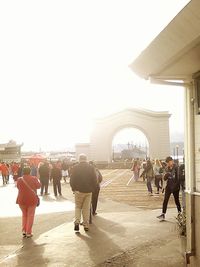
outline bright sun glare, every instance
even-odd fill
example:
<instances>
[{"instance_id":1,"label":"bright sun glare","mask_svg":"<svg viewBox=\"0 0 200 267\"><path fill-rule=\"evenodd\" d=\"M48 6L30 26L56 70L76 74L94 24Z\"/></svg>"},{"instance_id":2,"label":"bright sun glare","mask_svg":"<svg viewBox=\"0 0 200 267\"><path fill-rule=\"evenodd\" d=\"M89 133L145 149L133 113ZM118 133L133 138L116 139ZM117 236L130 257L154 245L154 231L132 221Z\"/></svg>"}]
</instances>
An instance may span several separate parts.
<instances>
[{"instance_id":1,"label":"bright sun glare","mask_svg":"<svg viewBox=\"0 0 200 267\"><path fill-rule=\"evenodd\" d=\"M0 8L1 39L0 48L0 69L1 107L2 113L0 142L7 142L11 139L24 144L21 150L34 150L65 149L69 147L73 147L75 143L88 142L94 119L130 107L140 107L153 110L167 110L173 114L170 123L171 130L177 132L183 131L183 106L179 106L184 95L182 88L170 88L152 85L137 78L128 67L133 60L184 6L189 1L177 0L125 1L105 0L99 1L87 0L62 1L45 0L27 1L0 1Z\"/></svg>"}]
</instances>

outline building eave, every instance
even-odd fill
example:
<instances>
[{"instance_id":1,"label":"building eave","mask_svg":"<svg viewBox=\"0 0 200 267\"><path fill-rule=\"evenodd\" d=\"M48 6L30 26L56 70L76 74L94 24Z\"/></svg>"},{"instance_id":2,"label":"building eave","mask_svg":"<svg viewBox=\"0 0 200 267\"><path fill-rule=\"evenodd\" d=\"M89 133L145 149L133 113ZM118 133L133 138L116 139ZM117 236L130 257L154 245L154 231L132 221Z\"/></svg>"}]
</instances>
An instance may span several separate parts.
<instances>
[{"instance_id":1,"label":"building eave","mask_svg":"<svg viewBox=\"0 0 200 267\"><path fill-rule=\"evenodd\" d=\"M193 74L200 70L200 12L199 14L200 6L200 0L193 0L187 4L168 25L151 43L134 61L130 66L130 67L136 74L144 79L150 79L166 81L182 81L185 83L189 83L192 79Z\"/></svg>"}]
</instances>

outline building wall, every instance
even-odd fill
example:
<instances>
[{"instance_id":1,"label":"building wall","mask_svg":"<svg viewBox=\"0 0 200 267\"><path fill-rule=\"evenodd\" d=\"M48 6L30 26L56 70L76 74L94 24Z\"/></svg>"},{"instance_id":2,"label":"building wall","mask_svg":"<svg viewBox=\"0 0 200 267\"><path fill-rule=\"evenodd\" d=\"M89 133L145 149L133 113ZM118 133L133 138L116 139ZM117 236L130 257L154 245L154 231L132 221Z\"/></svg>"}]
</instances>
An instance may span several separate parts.
<instances>
[{"instance_id":1,"label":"building wall","mask_svg":"<svg viewBox=\"0 0 200 267\"><path fill-rule=\"evenodd\" d=\"M190 223L193 224L194 224L194 231L192 231L192 242L194 242L194 246L195 250L194 251L195 255L190 257L190 265L187 266L194 267L200 266L200 225L200 194L198 195L193 195L193 201L192 199L193 208L194 208L192 213L190 214L191 215L187 214L188 218L187 218ZM190 205L190 197L188 194L186 197L186 201L187 205ZM187 252L191 251L190 248L187 243ZM190 238L188 235L187 239ZM191 221L190 220L191 217Z\"/></svg>"},{"instance_id":2,"label":"building wall","mask_svg":"<svg viewBox=\"0 0 200 267\"><path fill-rule=\"evenodd\" d=\"M200 203L200 115L197 115L196 108L196 103L192 100L195 99L195 89L192 85L191 87L186 89L185 107L186 107L185 133L186 145L185 163L186 171L186 207L187 229L187 247L186 252L194 252L194 255L190 257L190 266L195 267L200 266Z\"/></svg>"},{"instance_id":3,"label":"building wall","mask_svg":"<svg viewBox=\"0 0 200 267\"><path fill-rule=\"evenodd\" d=\"M190 266L195 267L200 266L200 115L196 115L197 113L197 106L194 105L194 133L195 139L194 141L195 151L194 155L195 159L195 165L194 186L194 199L192 204L194 205L193 215L191 211L192 216L194 221L194 227L193 232L195 255L194 257L191 257L191 262Z\"/></svg>"},{"instance_id":4,"label":"building wall","mask_svg":"<svg viewBox=\"0 0 200 267\"><path fill-rule=\"evenodd\" d=\"M196 195L194 199L195 213L195 219L194 217L195 223L195 240L196 254L194 260L193 258L194 264L193 266L200 266L200 195Z\"/></svg>"},{"instance_id":5,"label":"building wall","mask_svg":"<svg viewBox=\"0 0 200 267\"><path fill-rule=\"evenodd\" d=\"M200 115L196 115L195 118L195 175L196 179L195 183L196 191L199 192L200 192Z\"/></svg>"}]
</instances>

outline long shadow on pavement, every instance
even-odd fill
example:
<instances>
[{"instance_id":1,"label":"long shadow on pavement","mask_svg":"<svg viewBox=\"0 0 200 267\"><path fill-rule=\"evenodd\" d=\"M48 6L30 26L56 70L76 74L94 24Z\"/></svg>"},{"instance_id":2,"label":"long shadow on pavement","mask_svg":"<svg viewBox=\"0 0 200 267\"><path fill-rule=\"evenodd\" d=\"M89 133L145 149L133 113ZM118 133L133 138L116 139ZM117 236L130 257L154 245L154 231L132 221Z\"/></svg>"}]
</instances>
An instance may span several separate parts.
<instances>
[{"instance_id":1,"label":"long shadow on pavement","mask_svg":"<svg viewBox=\"0 0 200 267\"><path fill-rule=\"evenodd\" d=\"M30 238L31 239L24 239L23 242L23 246L19 252L18 251L17 259L17 263L16 267L23 267L27 266L27 261L29 265L29 267L34 266L47 266L49 260L44 258L43 255L45 248L46 243L41 244L37 244L34 240ZM31 254L30 251L33 251L34 254L38 256L36 257L30 257ZM33 261L34 258L34 263Z\"/></svg>"},{"instance_id":2,"label":"long shadow on pavement","mask_svg":"<svg viewBox=\"0 0 200 267\"><path fill-rule=\"evenodd\" d=\"M123 227L119 224L113 221L108 220L102 217L95 217L95 221L94 219L92 226L91 224L90 230L83 235L81 233L77 233L77 237L85 241L89 249L89 255L91 260L94 264L94 266L99 265L102 261L102 255L103 253L104 257L103 261L122 251L122 250L119 245L115 243L115 235L120 236L124 234L125 228Z\"/></svg>"}]
</instances>

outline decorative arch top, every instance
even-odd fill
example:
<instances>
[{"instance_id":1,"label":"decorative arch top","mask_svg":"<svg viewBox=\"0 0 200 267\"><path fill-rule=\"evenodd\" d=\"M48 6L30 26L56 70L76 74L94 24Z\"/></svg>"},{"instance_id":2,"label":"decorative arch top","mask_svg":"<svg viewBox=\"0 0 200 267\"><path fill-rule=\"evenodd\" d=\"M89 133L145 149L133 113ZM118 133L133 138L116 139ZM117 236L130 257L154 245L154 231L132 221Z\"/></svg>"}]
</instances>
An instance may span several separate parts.
<instances>
[{"instance_id":1,"label":"decorative arch top","mask_svg":"<svg viewBox=\"0 0 200 267\"><path fill-rule=\"evenodd\" d=\"M110 162L112 159L112 140L115 133L121 129L125 128L130 127L136 128L143 132L147 138L149 143L149 154L151 158L158 158L163 159L170 154L169 128L169 119L171 115L168 111L152 111L144 109L128 108L126 109L101 118L95 119L95 126L91 135L90 140L90 144L88 144L89 154L89 158L95 161L100 162Z\"/></svg>"}]
</instances>

